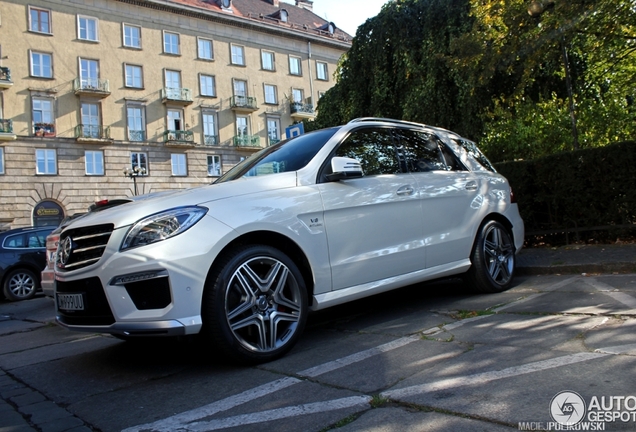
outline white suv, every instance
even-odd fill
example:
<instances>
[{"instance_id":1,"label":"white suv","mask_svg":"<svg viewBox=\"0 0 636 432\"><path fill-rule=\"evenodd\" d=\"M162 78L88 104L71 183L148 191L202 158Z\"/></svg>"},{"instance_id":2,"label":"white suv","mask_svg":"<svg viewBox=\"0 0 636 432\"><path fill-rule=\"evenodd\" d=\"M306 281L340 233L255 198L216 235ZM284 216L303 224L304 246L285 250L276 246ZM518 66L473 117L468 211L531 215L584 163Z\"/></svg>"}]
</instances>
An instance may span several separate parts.
<instances>
[{"instance_id":1,"label":"white suv","mask_svg":"<svg viewBox=\"0 0 636 432\"><path fill-rule=\"evenodd\" d=\"M510 287L515 267L515 255L523 246L524 226L507 180L496 172L474 143L446 130L391 119L355 119L346 125L312 132L268 147L240 163L213 184L146 199L87 215L71 224L61 234L56 266L56 294L57 322L69 329L112 334L127 339L142 336L201 334L217 353L248 363L271 361L289 351L299 338L310 310L318 310L422 281L463 274L474 289L481 292L500 292Z\"/></svg>"}]
</instances>

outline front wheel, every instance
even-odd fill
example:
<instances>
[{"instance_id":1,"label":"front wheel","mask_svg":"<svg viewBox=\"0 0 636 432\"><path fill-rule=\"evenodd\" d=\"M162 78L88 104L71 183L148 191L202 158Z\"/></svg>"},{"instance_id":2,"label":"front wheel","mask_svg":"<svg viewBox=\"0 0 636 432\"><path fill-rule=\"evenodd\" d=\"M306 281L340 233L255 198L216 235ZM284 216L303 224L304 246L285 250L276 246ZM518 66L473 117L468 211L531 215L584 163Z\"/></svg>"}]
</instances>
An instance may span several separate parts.
<instances>
[{"instance_id":1,"label":"front wheel","mask_svg":"<svg viewBox=\"0 0 636 432\"><path fill-rule=\"evenodd\" d=\"M467 273L469 283L475 291L487 293L495 293L504 291L510 287L514 275L515 265L515 248L509 231L500 223L494 220L485 223L479 230L471 255L472 266Z\"/></svg>"},{"instance_id":2,"label":"front wheel","mask_svg":"<svg viewBox=\"0 0 636 432\"><path fill-rule=\"evenodd\" d=\"M218 350L227 357L249 364L267 362L280 357L286 353L294 346L303 330L308 314L307 292L303 277L294 262L282 252L272 247L263 245L250 245L234 249L227 254L209 279L204 294L202 311L204 335L214 351Z\"/></svg>"},{"instance_id":3,"label":"front wheel","mask_svg":"<svg viewBox=\"0 0 636 432\"><path fill-rule=\"evenodd\" d=\"M11 301L17 301L30 299L34 297L39 284L39 281L36 275L31 271L27 269L14 269L6 277L3 289L4 294L7 299Z\"/></svg>"}]
</instances>

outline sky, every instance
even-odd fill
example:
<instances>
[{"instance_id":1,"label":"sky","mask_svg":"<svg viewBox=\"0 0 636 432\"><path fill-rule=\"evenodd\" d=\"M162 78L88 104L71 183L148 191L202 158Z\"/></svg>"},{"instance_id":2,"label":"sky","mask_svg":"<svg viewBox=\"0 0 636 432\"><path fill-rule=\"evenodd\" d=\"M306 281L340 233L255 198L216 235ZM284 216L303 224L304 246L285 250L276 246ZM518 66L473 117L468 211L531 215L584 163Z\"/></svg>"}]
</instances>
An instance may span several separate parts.
<instances>
[{"instance_id":1,"label":"sky","mask_svg":"<svg viewBox=\"0 0 636 432\"><path fill-rule=\"evenodd\" d=\"M388 0L313 0L313 12L317 15L326 20L332 22L339 28L354 37L358 26L362 24L369 18L378 14L383 6ZM294 4L294 0L286 0L286 2Z\"/></svg>"}]
</instances>

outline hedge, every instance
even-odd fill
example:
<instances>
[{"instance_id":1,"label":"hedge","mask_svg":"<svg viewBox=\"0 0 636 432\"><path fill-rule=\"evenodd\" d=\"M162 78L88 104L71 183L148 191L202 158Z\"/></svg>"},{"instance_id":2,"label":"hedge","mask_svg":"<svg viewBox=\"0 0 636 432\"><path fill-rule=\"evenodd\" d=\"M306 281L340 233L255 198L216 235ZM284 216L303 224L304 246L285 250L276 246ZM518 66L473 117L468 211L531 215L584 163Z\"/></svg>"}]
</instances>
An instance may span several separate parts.
<instances>
[{"instance_id":1,"label":"hedge","mask_svg":"<svg viewBox=\"0 0 636 432\"><path fill-rule=\"evenodd\" d=\"M529 161L518 161L495 164L496 169L509 180L515 194L528 234L549 233L610 229L625 229L636 223L636 142L629 141L598 148L593 148L557 154Z\"/></svg>"}]
</instances>

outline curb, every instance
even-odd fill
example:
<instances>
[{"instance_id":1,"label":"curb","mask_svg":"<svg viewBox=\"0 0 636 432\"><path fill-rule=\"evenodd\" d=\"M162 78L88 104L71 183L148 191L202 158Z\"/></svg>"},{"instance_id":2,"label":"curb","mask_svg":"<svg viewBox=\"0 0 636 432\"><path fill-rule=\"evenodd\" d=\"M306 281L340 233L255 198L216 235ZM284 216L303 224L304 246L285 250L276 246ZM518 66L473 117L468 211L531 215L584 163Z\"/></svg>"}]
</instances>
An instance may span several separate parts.
<instances>
[{"instance_id":1,"label":"curb","mask_svg":"<svg viewBox=\"0 0 636 432\"><path fill-rule=\"evenodd\" d=\"M518 275L545 275L568 274L588 274L592 273L597 274L623 274L636 273L636 263L632 262L614 262L612 263L582 264L565 265L543 266L529 266L517 267L515 270Z\"/></svg>"}]
</instances>

